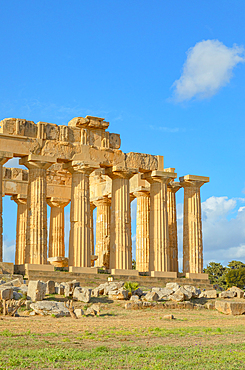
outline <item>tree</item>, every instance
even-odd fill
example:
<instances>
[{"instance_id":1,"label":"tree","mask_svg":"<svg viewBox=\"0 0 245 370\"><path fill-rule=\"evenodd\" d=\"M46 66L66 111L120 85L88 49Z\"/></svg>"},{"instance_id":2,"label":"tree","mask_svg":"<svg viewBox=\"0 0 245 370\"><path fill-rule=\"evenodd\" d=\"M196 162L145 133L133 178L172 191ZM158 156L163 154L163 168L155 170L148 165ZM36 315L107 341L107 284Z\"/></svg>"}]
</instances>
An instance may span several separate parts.
<instances>
[{"instance_id":1,"label":"tree","mask_svg":"<svg viewBox=\"0 0 245 370\"><path fill-rule=\"evenodd\" d=\"M226 274L226 278L227 286L229 287L236 286L240 288L244 288L245 286L245 268L243 267L236 269L230 269ZM232 262L234 262L233 260Z\"/></svg>"},{"instance_id":2,"label":"tree","mask_svg":"<svg viewBox=\"0 0 245 370\"><path fill-rule=\"evenodd\" d=\"M209 275L210 283L213 284L221 284L219 283L224 279L221 279L225 272L226 272L226 268L221 265L223 264L212 262L210 262L204 270L204 273L206 273ZM220 282L218 282L219 279Z\"/></svg>"},{"instance_id":3,"label":"tree","mask_svg":"<svg viewBox=\"0 0 245 370\"><path fill-rule=\"evenodd\" d=\"M239 261L236 261L234 260L228 263L228 268L232 269L236 269L245 268L245 264L243 262Z\"/></svg>"}]
</instances>

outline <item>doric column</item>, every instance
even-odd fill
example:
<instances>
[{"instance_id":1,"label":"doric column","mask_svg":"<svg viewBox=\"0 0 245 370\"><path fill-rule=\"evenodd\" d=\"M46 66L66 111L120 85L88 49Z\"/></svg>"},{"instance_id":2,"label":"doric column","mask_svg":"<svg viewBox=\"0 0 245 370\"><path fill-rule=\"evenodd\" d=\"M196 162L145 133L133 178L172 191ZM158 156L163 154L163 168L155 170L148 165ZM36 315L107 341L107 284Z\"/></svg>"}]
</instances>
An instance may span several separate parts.
<instances>
[{"instance_id":1,"label":"doric column","mask_svg":"<svg viewBox=\"0 0 245 370\"><path fill-rule=\"evenodd\" d=\"M76 161L67 162L64 166L72 175L71 201L70 218L70 227L69 250L69 265L76 267L91 267L91 245L90 234L91 230L90 225L91 214L90 209L90 202L89 179L90 174L99 166L92 162Z\"/></svg>"},{"instance_id":2,"label":"doric column","mask_svg":"<svg viewBox=\"0 0 245 370\"><path fill-rule=\"evenodd\" d=\"M150 217L150 188L140 187L134 193L137 199L137 205L136 228L136 270L143 272L149 272L149 248L150 242L149 235L149 231L150 223L149 225Z\"/></svg>"},{"instance_id":3,"label":"doric column","mask_svg":"<svg viewBox=\"0 0 245 370\"><path fill-rule=\"evenodd\" d=\"M188 175L180 178L180 183L184 190L184 209L183 232L183 273L203 273L203 251L202 230L201 211L201 207L200 188L204 183L209 182L209 178L200 176Z\"/></svg>"},{"instance_id":4,"label":"doric column","mask_svg":"<svg viewBox=\"0 0 245 370\"><path fill-rule=\"evenodd\" d=\"M152 171L151 173L147 173L143 176L150 184L150 243L149 266L150 271L155 271L170 272L169 244L168 215L167 210L167 185L171 179L177 176L175 173L169 173L162 171Z\"/></svg>"},{"instance_id":5,"label":"doric column","mask_svg":"<svg viewBox=\"0 0 245 370\"><path fill-rule=\"evenodd\" d=\"M47 198L47 204L51 207L50 218L49 242L49 250L48 254L49 258L52 257L65 257L64 226L65 228L64 219L64 208L69 204L70 200L66 199L54 198Z\"/></svg>"},{"instance_id":6,"label":"doric column","mask_svg":"<svg viewBox=\"0 0 245 370\"><path fill-rule=\"evenodd\" d=\"M26 166L29 170L29 177L27 201L27 222L26 245L26 263L35 264L47 264L47 203L46 199L47 195L47 190L46 171L52 164L56 162L52 157L46 157L38 155L30 155L20 159L19 163Z\"/></svg>"},{"instance_id":7,"label":"doric column","mask_svg":"<svg viewBox=\"0 0 245 370\"><path fill-rule=\"evenodd\" d=\"M177 226L176 203L176 193L180 188L181 187L179 183L179 182L170 181L170 182L167 186L167 202L168 218L169 238L169 242L170 264L170 271L178 272L178 249Z\"/></svg>"},{"instance_id":8,"label":"doric column","mask_svg":"<svg viewBox=\"0 0 245 370\"><path fill-rule=\"evenodd\" d=\"M15 261L15 265L25 264L26 260L25 256L26 242L27 218L27 196L25 195L13 195L10 200L14 200L17 205L17 213L16 234L16 240Z\"/></svg>"},{"instance_id":9,"label":"doric column","mask_svg":"<svg viewBox=\"0 0 245 370\"><path fill-rule=\"evenodd\" d=\"M94 242L94 228L93 223L94 225L93 218L93 212L96 207L95 206L91 201L90 204L90 239L91 251L91 255L92 257L95 253ZM91 266L94 266L94 261L91 260Z\"/></svg>"},{"instance_id":10,"label":"doric column","mask_svg":"<svg viewBox=\"0 0 245 370\"><path fill-rule=\"evenodd\" d=\"M96 231L96 255L99 257L96 261L96 266L100 267L104 266L109 269L110 255L110 219L111 211L110 209L111 201L108 196L104 196L104 197L93 202L97 208Z\"/></svg>"},{"instance_id":11,"label":"doric column","mask_svg":"<svg viewBox=\"0 0 245 370\"><path fill-rule=\"evenodd\" d=\"M13 154L11 153L0 151L0 262L4 261L3 260L3 236L2 238L3 232L3 225L2 212L3 210L2 205L3 187L3 166L9 159L13 157Z\"/></svg>"},{"instance_id":12,"label":"doric column","mask_svg":"<svg viewBox=\"0 0 245 370\"><path fill-rule=\"evenodd\" d=\"M106 174L112 179L112 193L111 216L111 227L110 231L111 235L110 246L110 269L124 269L128 270L132 269L132 251L131 228L130 200L129 189L129 179L139 170L135 169L126 169L118 166L116 166L106 170Z\"/></svg>"}]
</instances>

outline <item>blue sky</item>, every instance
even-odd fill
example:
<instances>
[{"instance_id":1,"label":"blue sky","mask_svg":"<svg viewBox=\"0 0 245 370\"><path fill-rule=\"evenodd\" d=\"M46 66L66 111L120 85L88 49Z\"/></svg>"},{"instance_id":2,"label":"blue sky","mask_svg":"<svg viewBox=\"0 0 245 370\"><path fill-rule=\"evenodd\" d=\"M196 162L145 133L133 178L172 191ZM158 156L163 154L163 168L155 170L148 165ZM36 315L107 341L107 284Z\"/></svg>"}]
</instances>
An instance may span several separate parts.
<instances>
[{"instance_id":1,"label":"blue sky","mask_svg":"<svg viewBox=\"0 0 245 370\"><path fill-rule=\"evenodd\" d=\"M110 122L109 132L121 133L121 150L164 155L165 167L175 167L179 176L190 174L210 176L210 182L201 188L203 210L205 261L216 260L225 263L234 258L245 261L245 215L245 207L244 146L244 97L245 75L244 53L245 39L245 5L244 1L143 1L49 1L40 2L28 1L14 1L1 3L0 42L1 49L0 70L0 118L15 117L61 124L65 124L75 116L98 115ZM6 196L4 200L4 220L5 258L10 261L14 248L15 228L14 222L16 207ZM183 200L183 191L179 191L177 198L179 205L179 243L181 252L181 204Z\"/></svg>"}]
</instances>

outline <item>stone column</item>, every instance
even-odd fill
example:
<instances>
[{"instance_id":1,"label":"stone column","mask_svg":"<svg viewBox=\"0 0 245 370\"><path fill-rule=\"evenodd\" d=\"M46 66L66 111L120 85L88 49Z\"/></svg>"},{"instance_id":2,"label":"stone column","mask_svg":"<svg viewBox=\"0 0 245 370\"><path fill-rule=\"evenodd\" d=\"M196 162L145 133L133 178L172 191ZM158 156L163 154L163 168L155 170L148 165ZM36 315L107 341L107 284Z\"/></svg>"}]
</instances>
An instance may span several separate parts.
<instances>
[{"instance_id":1,"label":"stone column","mask_svg":"<svg viewBox=\"0 0 245 370\"><path fill-rule=\"evenodd\" d=\"M80 267L91 267L91 241L90 237L91 233L90 220L91 219L90 204L89 177L92 172L99 166L92 162L85 162L76 160L78 161L71 161L65 164L64 168L68 170L72 175L71 199L70 220L69 256L69 266Z\"/></svg>"},{"instance_id":2,"label":"stone column","mask_svg":"<svg viewBox=\"0 0 245 370\"><path fill-rule=\"evenodd\" d=\"M93 212L96 207L91 201L90 203L90 236L91 252L91 256L93 256L95 255L94 240L94 230L93 223L94 225L93 218ZM94 266L94 262L91 258L91 266Z\"/></svg>"},{"instance_id":3,"label":"stone column","mask_svg":"<svg viewBox=\"0 0 245 370\"><path fill-rule=\"evenodd\" d=\"M107 169L106 173L112 180L112 193L111 216L111 227L110 232L111 236L110 245L110 269L119 269L132 270L132 251L131 228L130 200L129 189L129 179L139 170L135 169L125 169L115 165L112 169Z\"/></svg>"},{"instance_id":4,"label":"stone column","mask_svg":"<svg viewBox=\"0 0 245 370\"><path fill-rule=\"evenodd\" d=\"M200 188L204 183L209 182L209 178L200 176L188 175L180 178L180 183L184 190L184 209L183 232L183 273L203 273L203 251L202 230L201 211L201 207Z\"/></svg>"},{"instance_id":5,"label":"stone column","mask_svg":"<svg viewBox=\"0 0 245 370\"><path fill-rule=\"evenodd\" d=\"M13 157L13 154L11 153L0 151L0 262L4 261L3 260L3 225L2 212L3 210L2 205L3 187L3 166L9 159Z\"/></svg>"},{"instance_id":6,"label":"stone column","mask_svg":"<svg viewBox=\"0 0 245 370\"><path fill-rule=\"evenodd\" d=\"M14 200L17 205L17 213L16 234L16 240L15 261L15 265L25 264L26 260L25 256L26 242L27 218L27 196L25 195L13 195L10 200Z\"/></svg>"},{"instance_id":7,"label":"stone column","mask_svg":"<svg viewBox=\"0 0 245 370\"><path fill-rule=\"evenodd\" d=\"M163 272L170 272L169 244L168 215L167 210L167 185L171 179L176 177L177 175L173 173L161 171L152 171L151 173L147 173L143 176L150 184L150 243L149 266L150 271Z\"/></svg>"},{"instance_id":8,"label":"stone column","mask_svg":"<svg viewBox=\"0 0 245 370\"><path fill-rule=\"evenodd\" d=\"M64 237L65 239L64 229L65 225L64 220L64 208L69 204L70 200L66 199L54 198L47 198L47 204L51 207L50 218L49 242L49 250L48 254L49 258L52 257L65 257L65 246Z\"/></svg>"},{"instance_id":9,"label":"stone column","mask_svg":"<svg viewBox=\"0 0 245 370\"><path fill-rule=\"evenodd\" d=\"M150 207L150 188L140 187L133 193L137 198L137 206L136 229L136 270L143 272L149 272L149 251L150 241L149 237Z\"/></svg>"},{"instance_id":10,"label":"stone column","mask_svg":"<svg viewBox=\"0 0 245 370\"><path fill-rule=\"evenodd\" d=\"M178 248L177 227L176 204L176 193L180 188L181 187L179 183L180 182L176 182L172 181L167 185L167 203L168 217L169 239L169 243L170 265L170 271L178 272Z\"/></svg>"},{"instance_id":11,"label":"stone column","mask_svg":"<svg viewBox=\"0 0 245 370\"><path fill-rule=\"evenodd\" d=\"M35 264L47 264L47 200L46 202L47 192L46 171L52 164L56 162L52 157L47 157L36 155L30 155L20 159L19 163L26 166L29 170L29 177L27 201L27 222L26 245L26 263Z\"/></svg>"},{"instance_id":12,"label":"stone column","mask_svg":"<svg viewBox=\"0 0 245 370\"><path fill-rule=\"evenodd\" d=\"M96 266L101 267L103 266L109 269L110 255L110 229L111 211L110 207L111 205L111 201L108 196L104 196L104 197L95 201L94 202L97 208L96 231L96 254L98 258L96 262Z\"/></svg>"}]
</instances>

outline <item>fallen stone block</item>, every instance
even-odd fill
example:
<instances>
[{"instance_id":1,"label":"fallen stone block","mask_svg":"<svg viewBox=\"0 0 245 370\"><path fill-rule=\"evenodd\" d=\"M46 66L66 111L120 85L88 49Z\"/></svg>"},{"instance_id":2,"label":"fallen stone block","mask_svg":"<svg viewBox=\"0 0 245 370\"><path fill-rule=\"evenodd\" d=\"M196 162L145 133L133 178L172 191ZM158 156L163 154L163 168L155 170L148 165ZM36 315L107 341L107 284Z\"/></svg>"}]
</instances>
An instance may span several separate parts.
<instances>
[{"instance_id":1,"label":"fallen stone block","mask_svg":"<svg viewBox=\"0 0 245 370\"><path fill-rule=\"evenodd\" d=\"M183 292L179 290L177 290L177 291L169 296L169 299L176 302L181 302L185 300L185 296Z\"/></svg>"},{"instance_id":2,"label":"fallen stone block","mask_svg":"<svg viewBox=\"0 0 245 370\"><path fill-rule=\"evenodd\" d=\"M46 283L43 282L39 280L35 281L30 281L28 285L28 287L27 298L32 300L33 302L38 301L42 301L45 296L46 292Z\"/></svg>"},{"instance_id":3,"label":"fallen stone block","mask_svg":"<svg viewBox=\"0 0 245 370\"><path fill-rule=\"evenodd\" d=\"M90 315L95 316L95 315L99 316L100 314L100 305L99 303L95 304L97 303L93 304L86 310L86 315Z\"/></svg>"},{"instance_id":4,"label":"fallen stone block","mask_svg":"<svg viewBox=\"0 0 245 370\"><path fill-rule=\"evenodd\" d=\"M81 309L75 309L74 312L77 317L80 317L84 315L84 311Z\"/></svg>"},{"instance_id":5,"label":"fallen stone block","mask_svg":"<svg viewBox=\"0 0 245 370\"><path fill-rule=\"evenodd\" d=\"M35 303L33 303L29 306L34 310L36 314L47 315L54 315L57 317L70 316L70 313L68 308L66 307L65 306L63 302L49 301L39 301Z\"/></svg>"},{"instance_id":6,"label":"fallen stone block","mask_svg":"<svg viewBox=\"0 0 245 370\"><path fill-rule=\"evenodd\" d=\"M234 298L237 294L237 292L236 291L226 290L228 291L224 291L220 293L219 292L219 297L222 298Z\"/></svg>"},{"instance_id":7,"label":"fallen stone block","mask_svg":"<svg viewBox=\"0 0 245 370\"><path fill-rule=\"evenodd\" d=\"M73 294L73 298L85 303L89 303L91 299L91 295L92 289L79 287L76 287L74 290Z\"/></svg>"},{"instance_id":8,"label":"fallen stone block","mask_svg":"<svg viewBox=\"0 0 245 370\"><path fill-rule=\"evenodd\" d=\"M197 298L201 292L201 290L200 289L190 285L184 285L183 288L187 291L192 293L192 297L195 298Z\"/></svg>"},{"instance_id":9,"label":"fallen stone block","mask_svg":"<svg viewBox=\"0 0 245 370\"><path fill-rule=\"evenodd\" d=\"M152 288L152 291L157 293L159 297L159 300L169 300L169 296L174 293L174 290L169 288L161 288L156 287Z\"/></svg>"},{"instance_id":10,"label":"fallen stone block","mask_svg":"<svg viewBox=\"0 0 245 370\"><path fill-rule=\"evenodd\" d=\"M131 293L135 296L137 295L139 297L143 296L143 291L139 288L138 288Z\"/></svg>"},{"instance_id":11,"label":"fallen stone block","mask_svg":"<svg viewBox=\"0 0 245 370\"><path fill-rule=\"evenodd\" d=\"M172 289L174 292L178 290L180 287L180 285L176 283L167 283L166 286L166 288Z\"/></svg>"},{"instance_id":12,"label":"fallen stone block","mask_svg":"<svg viewBox=\"0 0 245 370\"><path fill-rule=\"evenodd\" d=\"M10 286L9 288L7 287L3 288L5 287L0 286L0 299L5 300L13 299L13 290Z\"/></svg>"},{"instance_id":13,"label":"fallen stone block","mask_svg":"<svg viewBox=\"0 0 245 370\"><path fill-rule=\"evenodd\" d=\"M150 302L154 301L157 302L159 298L158 294L155 292L149 292L142 298L145 300Z\"/></svg>"},{"instance_id":14,"label":"fallen stone block","mask_svg":"<svg viewBox=\"0 0 245 370\"><path fill-rule=\"evenodd\" d=\"M234 286L230 288L229 287L227 291L235 292L236 294L235 296L239 298L244 298L244 291L241 289L235 286Z\"/></svg>"},{"instance_id":15,"label":"fallen stone block","mask_svg":"<svg viewBox=\"0 0 245 370\"><path fill-rule=\"evenodd\" d=\"M138 295L132 295L130 299L130 301L134 301L135 302L140 301L140 299Z\"/></svg>"},{"instance_id":16,"label":"fallen stone block","mask_svg":"<svg viewBox=\"0 0 245 370\"><path fill-rule=\"evenodd\" d=\"M206 290L208 291L204 291L199 294L199 298L217 299L215 298L217 298L217 291L215 290Z\"/></svg>"},{"instance_id":17,"label":"fallen stone block","mask_svg":"<svg viewBox=\"0 0 245 370\"><path fill-rule=\"evenodd\" d=\"M169 315L165 315L164 314L163 319L172 320L174 319L174 315L170 314Z\"/></svg>"},{"instance_id":18,"label":"fallen stone block","mask_svg":"<svg viewBox=\"0 0 245 370\"><path fill-rule=\"evenodd\" d=\"M124 290L123 288L118 289L120 290L113 291L109 291L108 296L109 299L116 300L127 300L128 298L128 290Z\"/></svg>"},{"instance_id":19,"label":"fallen stone block","mask_svg":"<svg viewBox=\"0 0 245 370\"><path fill-rule=\"evenodd\" d=\"M216 301L215 304L215 309L219 310L218 311L228 315L241 315L245 313L245 302L238 302L220 301Z\"/></svg>"},{"instance_id":20,"label":"fallen stone block","mask_svg":"<svg viewBox=\"0 0 245 370\"><path fill-rule=\"evenodd\" d=\"M46 294L55 294L55 282L51 280L48 280L46 284L47 284L46 290Z\"/></svg>"}]
</instances>

